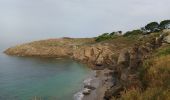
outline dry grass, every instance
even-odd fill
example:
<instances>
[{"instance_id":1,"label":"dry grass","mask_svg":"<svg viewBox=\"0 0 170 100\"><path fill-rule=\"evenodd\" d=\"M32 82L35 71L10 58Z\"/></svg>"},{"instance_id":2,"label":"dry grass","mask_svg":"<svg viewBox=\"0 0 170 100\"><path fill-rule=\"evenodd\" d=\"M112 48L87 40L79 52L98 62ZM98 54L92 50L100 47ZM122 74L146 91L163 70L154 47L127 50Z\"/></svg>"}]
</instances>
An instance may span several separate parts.
<instances>
[{"instance_id":1,"label":"dry grass","mask_svg":"<svg viewBox=\"0 0 170 100\"><path fill-rule=\"evenodd\" d=\"M122 98L121 96L120 100L170 100L170 54L168 53L163 53L163 55L159 56L155 56L152 58L148 60L146 60L142 67L143 70L140 71L142 78L141 76L141 80L144 84L145 88L141 87L140 87L137 89L135 89L127 90L122 93ZM167 47L162 50L168 49L170 47ZM115 100L115 98L112 99Z\"/></svg>"},{"instance_id":2,"label":"dry grass","mask_svg":"<svg viewBox=\"0 0 170 100\"><path fill-rule=\"evenodd\" d=\"M155 56L163 56L170 55L170 45L168 44L169 45L165 45L160 48L155 52Z\"/></svg>"},{"instance_id":3,"label":"dry grass","mask_svg":"<svg viewBox=\"0 0 170 100\"><path fill-rule=\"evenodd\" d=\"M74 45L78 45L91 44L95 42L93 38L61 38L59 39L49 39L45 40L37 41L30 43L29 44L36 47L40 46L43 47L41 46L48 47L63 46Z\"/></svg>"},{"instance_id":4,"label":"dry grass","mask_svg":"<svg viewBox=\"0 0 170 100\"><path fill-rule=\"evenodd\" d=\"M170 79L169 81L170 77L170 55L166 56L158 57L154 59L153 59L152 63L154 64L149 68L147 74L146 73L146 78L149 82L150 80L150 87L159 86L167 87L167 89L170 84Z\"/></svg>"},{"instance_id":5,"label":"dry grass","mask_svg":"<svg viewBox=\"0 0 170 100\"><path fill-rule=\"evenodd\" d=\"M159 87L154 87L156 88L146 88L148 89L143 92L139 89L133 89L126 91L128 92L123 92L122 94L122 98L119 99L122 100L170 100L170 96L168 95L170 95L170 91L168 89L164 89ZM114 97L112 100L116 100Z\"/></svg>"}]
</instances>

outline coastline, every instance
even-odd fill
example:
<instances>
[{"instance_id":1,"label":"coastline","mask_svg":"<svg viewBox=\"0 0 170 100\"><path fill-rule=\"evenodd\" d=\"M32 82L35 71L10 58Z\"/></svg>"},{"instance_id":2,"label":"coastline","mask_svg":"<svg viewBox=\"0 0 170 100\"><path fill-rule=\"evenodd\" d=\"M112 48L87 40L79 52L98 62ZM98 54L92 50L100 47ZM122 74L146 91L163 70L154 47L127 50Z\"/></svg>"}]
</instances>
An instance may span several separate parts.
<instances>
[{"instance_id":1,"label":"coastline","mask_svg":"<svg viewBox=\"0 0 170 100\"><path fill-rule=\"evenodd\" d=\"M103 69L105 70L93 70L92 74L87 78L83 81L83 86L80 91L75 94L74 96L74 100L102 100L104 99L104 95L107 90L107 88L108 90L110 86L111 87L113 83L113 79L111 75L110 77L109 73L112 73L112 71L108 69ZM91 91L87 94L84 94L83 91L87 89L87 85L88 86L94 89L88 89Z\"/></svg>"}]
</instances>

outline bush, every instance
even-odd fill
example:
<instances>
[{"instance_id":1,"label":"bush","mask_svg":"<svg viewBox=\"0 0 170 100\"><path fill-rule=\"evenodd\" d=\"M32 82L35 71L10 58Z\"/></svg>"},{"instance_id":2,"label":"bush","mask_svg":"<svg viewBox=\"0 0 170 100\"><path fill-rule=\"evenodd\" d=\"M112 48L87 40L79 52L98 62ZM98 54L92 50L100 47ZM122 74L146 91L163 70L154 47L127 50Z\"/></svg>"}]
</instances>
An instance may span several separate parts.
<instances>
[{"instance_id":1,"label":"bush","mask_svg":"<svg viewBox=\"0 0 170 100\"><path fill-rule=\"evenodd\" d=\"M155 54L158 56L163 56L170 55L170 47L166 48L160 50Z\"/></svg>"},{"instance_id":2,"label":"bush","mask_svg":"<svg viewBox=\"0 0 170 100\"><path fill-rule=\"evenodd\" d=\"M170 75L170 55L166 55L166 56L155 57L144 62L145 64L141 67L146 70L144 70L139 72L142 73L142 77L141 81L144 81L141 83L146 83L147 81L147 86L146 88L140 87L128 90L125 90L121 95L121 100L170 100L170 90L169 92L170 86L170 79L169 81Z\"/></svg>"},{"instance_id":3,"label":"bush","mask_svg":"<svg viewBox=\"0 0 170 100\"><path fill-rule=\"evenodd\" d=\"M144 61L143 64L138 71L140 76L140 80L142 84L143 85L135 88L133 88L126 90L125 90L119 95L121 95L120 100L170 100L170 90L169 92L170 86L170 79L169 81L170 75L170 48L168 44L167 46L162 48L155 52L154 51L154 55L150 58ZM114 96L112 100L117 100ZM155 56L155 54L159 54L159 56Z\"/></svg>"},{"instance_id":4,"label":"bush","mask_svg":"<svg viewBox=\"0 0 170 100\"><path fill-rule=\"evenodd\" d=\"M156 22L152 22L148 24L145 26L145 29L149 31L150 32L154 32L159 30L159 24Z\"/></svg>"},{"instance_id":5,"label":"bush","mask_svg":"<svg viewBox=\"0 0 170 100\"><path fill-rule=\"evenodd\" d=\"M97 37L96 37L95 41L99 42L102 41L112 38L111 37L109 33L103 33L103 34Z\"/></svg>"},{"instance_id":6,"label":"bush","mask_svg":"<svg viewBox=\"0 0 170 100\"><path fill-rule=\"evenodd\" d=\"M115 35L116 32L113 32L109 34L112 36Z\"/></svg>"},{"instance_id":7,"label":"bush","mask_svg":"<svg viewBox=\"0 0 170 100\"><path fill-rule=\"evenodd\" d=\"M159 28L161 29L165 29L170 28L170 20L165 20L161 22L160 23Z\"/></svg>"},{"instance_id":8,"label":"bush","mask_svg":"<svg viewBox=\"0 0 170 100\"><path fill-rule=\"evenodd\" d=\"M100 42L105 40L114 39L116 36L117 38L116 32L111 32L113 33L108 34L110 33L103 33L103 34L98 36L98 37L95 38L95 41Z\"/></svg>"},{"instance_id":9,"label":"bush","mask_svg":"<svg viewBox=\"0 0 170 100\"><path fill-rule=\"evenodd\" d=\"M122 94L122 98L119 100L169 100L170 98L170 91L169 93L168 89L164 89L159 87L154 87L156 88L149 88L145 91L144 92L139 89L134 89L126 91ZM117 99L112 99L115 100Z\"/></svg>"},{"instance_id":10,"label":"bush","mask_svg":"<svg viewBox=\"0 0 170 100\"><path fill-rule=\"evenodd\" d=\"M132 30L134 31L129 31L124 34L125 38L126 37L137 35L143 34L144 33L140 30Z\"/></svg>"}]
</instances>

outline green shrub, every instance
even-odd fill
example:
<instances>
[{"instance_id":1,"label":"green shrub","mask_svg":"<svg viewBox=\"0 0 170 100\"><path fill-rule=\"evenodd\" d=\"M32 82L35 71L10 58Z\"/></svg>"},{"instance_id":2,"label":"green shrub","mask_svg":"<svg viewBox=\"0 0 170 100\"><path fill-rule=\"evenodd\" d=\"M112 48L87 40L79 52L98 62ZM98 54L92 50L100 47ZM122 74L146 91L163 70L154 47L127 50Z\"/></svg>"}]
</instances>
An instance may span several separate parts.
<instances>
[{"instance_id":1,"label":"green shrub","mask_svg":"<svg viewBox=\"0 0 170 100\"><path fill-rule=\"evenodd\" d=\"M163 56L170 55L170 47L166 48L159 50L156 54L156 56Z\"/></svg>"},{"instance_id":2,"label":"green shrub","mask_svg":"<svg viewBox=\"0 0 170 100\"><path fill-rule=\"evenodd\" d=\"M116 38L117 36L116 37L115 32L111 32L113 33L108 34L110 33L104 33L101 35L95 38L95 41L99 42L107 40Z\"/></svg>"},{"instance_id":3,"label":"green shrub","mask_svg":"<svg viewBox=\"0 0 170 100\"><path fill-rule=\"evenodd\" d=\"M155 32L158 28L159 30L159 23L157 22L152 22L150 23L145 26L145 29L151 32Z\"/></svg>"},{"instance_id":4,"label":"green shrub","mask_svg":"<svg viewBox=\"0 0 170 100\"><path fill-rule=\"evenodd\" d=\"M168 89L166 89L159 87L155 87L153 88L149 88L145 91L141 91L140 89L133 89L126 91L122 94L122 98L119 100L169 100L170 98L170 91L169 93ZM112 99L115 100L117 99Z\"/></svg>"},{"instance_id":5,"label":"green shrub","mask_svg":"<svg viewBox=\"0 0 170 100\"><path fill-rule=\"evenodd\" d=\"M159 25L160 29L164 29L169 28L170 24L170 20L165 20L159 23L161 24Z\"/></svg>"},{"instance_id":6,"label":"green shrub","mask_svg":"<svg viewBox=\"0 0 170 100\"><path fill-rule=\"evenodd\" d=\"M110 33L103 33L103 34L95 38L97 39L94 39L98 42L106 40L112 37L108 34Z\"/></svg>"},{"instance_id":7,"label":"green shrub","mask_svg":"<svg viewBox=\"0 0 170 100\"><path fill-rule=\"evenodd\" d=\"M134 31L129 31L124 34L125 37L128 37L138 35L142 34L144 33L140 30L132 30Z\"/></svg>"}]
</instances>

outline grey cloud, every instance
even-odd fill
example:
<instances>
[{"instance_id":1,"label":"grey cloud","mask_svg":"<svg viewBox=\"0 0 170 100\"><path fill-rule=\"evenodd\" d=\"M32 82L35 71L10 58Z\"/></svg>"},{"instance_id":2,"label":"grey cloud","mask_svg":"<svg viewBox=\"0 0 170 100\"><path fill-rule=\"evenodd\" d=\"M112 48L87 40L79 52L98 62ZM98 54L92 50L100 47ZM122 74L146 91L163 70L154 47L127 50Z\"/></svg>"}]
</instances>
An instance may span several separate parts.
<instances>
[{"instance_id":1,"label":"grey cloud","mask_svg":"<svg viewBox=\"0 0 170 100\"><path fill-rule=\"evenodd\" d=\"M34 39L51 38L67 36L76 37L92 37L100 34L104 32L110 32L120 30L126 31L129 30L139 28L147 23L151 21L159 21L170 18L170 5L169 7L170 1L168 0L0 0L0 37L7 37L5 38L12 37L18 39ZM35 37L31 37L32 34Z\"/></svg>"}]
</instances>

